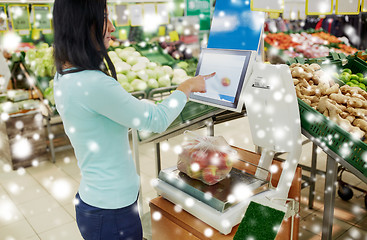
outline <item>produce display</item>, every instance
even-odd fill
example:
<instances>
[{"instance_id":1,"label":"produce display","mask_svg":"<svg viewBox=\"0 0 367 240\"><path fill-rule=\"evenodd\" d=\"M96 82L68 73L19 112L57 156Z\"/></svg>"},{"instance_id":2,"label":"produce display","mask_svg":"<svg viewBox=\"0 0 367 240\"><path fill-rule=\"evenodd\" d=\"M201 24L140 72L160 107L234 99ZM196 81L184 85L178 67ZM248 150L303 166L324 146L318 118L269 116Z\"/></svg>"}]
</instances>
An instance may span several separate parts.
<instances>
[{"instance_id":1,"label":"produce display","mask_svg":"<svg viewBox=\"0 0 367 240\"><path fill-rule=\"evenodd\" d=\"M53 47L48 47L50 46L46 43L42 43L36 48L30 49L26 52L25 59L26 64L28 68L38 76L41 77L53 77L55 74L56 70L54 65L53 54Z\"/></svg>"},{"instance_id":2,"label":"produce display","mask_svg":"<svg viewBox=\"0 0 367 240\"><path fill-rule=\"evenodd\" d=\"M177 85L189 78L185 70L181 69L182 68L173 69L169 66L161 66L154 62L152 62L147 58L143 56L134 48L130 46L122 49L117 47L114 51L109 51L108 54L115 67L117 74L117 78L122 87L128 92L139 91L146 91L144 90L164 87L168 87L172 85Z\"/></svg>"},{"instance_id":3,"label":"produce display","mask_svg":"<svg viewBox=\"0 0 367 240\"><path fill-rule=\"evenodd\" d=\"M297 63L290 66L291 73L293 78L297 96L299 98L307 104L312 107L337 124L342 128L353 135L356 139L360 139L367 143L367 92L358 87L354 87L346 85L339 87L328 74L323 71L318 64L304 65Z\"/></svg>"},{"instance_id":4,"label":"produce display","mask_svg":"<svg viewBox=\"0 0 367 240\"><path fill-rule=\"evenodd\" d=\"M279 33L267 33L265 37L264 41L273 46L278 48L279 49L285 50L296 46L300 44L293 41L291 36L287 34L281 32Z\"/></svg>"},{"instance_id":5,"label":"produce display","mask_svg":"<svg viewBox=\"0 0 367 240\"><path fill-rule=\"evenodd\" d=\"M303 56L309 58L315 58L326 57L330 52L343 53L347 55L353 54L357 52L357 49L347 45L342 42L342 40L328 33L322 32L315 33L311 34L306 32L298 33L294 33L288 34L280 32L281 33L265 33L265 42L275 48L282 50L285 55L292 57Z\"/></svg>"},{"instance_id":6,"label":"produce display","mask_svg":"<svg viewBox=\"0 0 367 240\"><path fill-rule=\"evenodd\" d=\"M183 150L179 157L177 168L182 172L192 178L197 179L208 185L212 185L217 183L227 177L232 168L233 161L236 155L236 152L230 148L230 147L223 137L206 137L196 136L182 146Z\"/></svg>"},{"instance_id":7,"label":"produce display","mask_svg":"<svg viewBox=\"0 0 367 240\"><path fill-rule=\"evenodd\" d=\"M359 51L356 53L357 57L366 62L367 62L367 50L365 51Z\"/></svg>"},{"instance_id":8,"label":"produce display","mask_svg":"<svg viewBox=\"0 0 367 240\"><path fill-rule=\"evenodd\" d=\"M364 74L360 73L353 74L351 69L346 68L345 70L344 68L340 74L336 73L334 73L334 76L339 80L348 85L352 87L358 87L366 91L367 81L367 76L364 76Z\"/></svg>"},{"instance_id":9,"label":"produce display","mask_svg":"<svg viewBox=\"0 0 367 240\"><path fill-rule=\"evenodd\" d=\"M170 54L174 59L179 60L189 59L193 58L191 49L186 47L184 43L180 41L172 42L166 42L164 41L159 43L166 53Z\"/></svg>"}]
</instances>

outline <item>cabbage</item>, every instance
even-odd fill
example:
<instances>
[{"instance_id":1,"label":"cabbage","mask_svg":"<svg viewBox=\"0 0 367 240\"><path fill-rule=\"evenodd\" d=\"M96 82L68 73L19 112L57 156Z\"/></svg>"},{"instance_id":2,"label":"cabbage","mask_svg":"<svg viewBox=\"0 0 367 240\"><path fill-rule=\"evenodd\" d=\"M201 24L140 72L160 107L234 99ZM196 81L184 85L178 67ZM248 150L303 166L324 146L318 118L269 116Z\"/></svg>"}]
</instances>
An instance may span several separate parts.
<instances>
[{"instance_id":1,"label":"cabbage","mask_svg":"<svg viewBox=\"0 0 367 240\"><path fill-rule=\"evenodd\" d=\"M160 77L158 80L159 87L167 87L171 86L171 82L169 76L167 75Z\"/></svg>"},{"instance_id":2,"label":"cabbage","mask_svg":"<svg viewBox=\"0 0 367 240\"><path fill-rule=\"evenodd\" d=\"M120 84L123 82L127 82L128 84L128 80L127 77L123 74L119 73L118 75L117 73L117 79Z\"/></svg>"},{"instance_id":3,"label":"cabbage","mask_svg":"<svg viewBox=\"0 0 367 240\"><path fill-rule=\"evenodd\" d=\"M126 74L131 68L131 66L130 65L126 63L121 61L122 62L116 62L115 67L117 73L122 73Z\"/></svg>"},{"instance_id":4,"label":"cabbage","mask_svg":"<svg viewBox=\"0 0 367 240\"><path fill-rule=\"evenodd\" d=\"M169 66L162 66L161 69L167 74L171 77L172 77L173 73L173 69Z\"/></svg>"},{"instance_id":5,"label":"cabbage","mask_svg":"<svg viewBox=\"0 0 367 240\"><path fill-rule=\"evenodd\" d=\"M136 57L140 57L141 55L139 52L135 51L133 53L132 51L132 56Z\"/></svg>"},{"instance_id":6,"label":"cabbage","mask_svg":"<svg viewBox=\"0 0 367 240\"><path fill-rule=\"evenodd\" d=\"M149 79L147 83L149 88L158 88L159 86L159 84L157 80L155 79Z\"/></svg>"},{"instance_id":7,"label":"cabbage","mask_svg":"<svg viewBox=\"0 0 367 240\"><path fill-rule=\"evenodd\" d=\"M162 77L166 75L167 75L163 69L162 68L158 68L158 66L155 70L157 77L158 78Z\"/></svg>"},{"instance_id":8,"label":"cabbage","mask_svg":"<svg viewBox=\"0 0 367 240\"><path fill-rule=\"evenodd\" d=\"M136 51L134 47L127 47L121 50L125 51Z\"/></svg>"},{"instance_id":9,"label":"cabbage","mask_svg":"<svg viewBox=\"0 0 367 240\"><path fill-rule=\"evenodd\" d=\"M131 55L131 52L129 51L122 51L118 53L119 58L120 58L125 61L127 61L128 57L132 56Z\"/></svg>"},{"instance_id":10,"label":"cabbage","mask_svg":"<svg viewBox=\"0 0 367 240\"><path fill-rule=\"evenodd\" d=\"M45 77L47 73L46 70L46 68L42 65L44 64L39 64L41 65L37 65L36 68L36 74L41 77Z\"/></svg>"},{"instance_id":11,"label":"cabbage","mask_svg":"<svg viewBox=\"0 0 367 240\"><path fill-rule=\"evenodd\" d=\"M108 55L110 59L114 58L118 58L118 54L114 51L110 51L109 50Z\"/></svg>"},{"instance_id":12,"label":"cabbage","mask_svg":"<svg viewBox=\"0 0 367 240\"><path fill-rule=\"evenodd\" d=\"M132 71L136 71L137 72L143 70L145 70L146 66L146 63L142 62L138 62L138 63L134 65L131 69Z\"/></svg>"},{"instance_id":13,"label":"cabbage","mask_svg":"<svg viewBox=\"0 0 367 240\"><path fill-rule=\"evenodd\" d=\"M190 78L192 77L189 76L176 76L172 78L172 84L177 85L178 85Z\"/></svg>"},{"instance_id":14,"label":"cabbage","mask_svg":"<svg viewBox=\"0 0 367 240\"><path fill-rule=\"evenodd\" d=\"M145 70L142 70L138 72L138 77L143 80L146 81L148 81L149 77Z\"/></svg>"},{"instance_id":15,"label":"cabbage","mask_svg":"<svg viewBox=\"0 0 367 240\"><path fill-rule=\"evenodd\" d=\"M131 65L134 65L138 63L137 57L133 56L130 55L126 60L127 63Z\"/></svg>"},{"instance_id":16,"label":"cabbage","mask_svg":"<svg viewBox=\"0 0 367 240\"><path fill-rule=\"evenodd\" d=\"M129 71L126 75L127 78L129 83L130 83L135 79L137 78L137 73L133 71Z\"/></svg>"},{"instance_id":17,"label":"cabbage","mask_svg":"<svg viewBox=\"0 0 367 240\"><path fill-rule=\"evenodd\" d=\"M186 69L190 66L189 65L187 62L183 61L180 62L176 65L181 68Z\"/></svg>"},{"instance_id":18,"label":"cabbage","mask_svg":"<svg viewBox=\"0 0 367 240\"><path fill-rule=\"evenodd\" d=\"M176 77L183 76L181 77L187 76L186 70L185 72L183 69L174 69L173 72L173 76Z\"/></svg>"},{"instance_id":19,"label":"cabbage","mask_svg":"<svg viewBox=\"0 0 367 240\"><path fill-rule=\"evenodd\" d=\"M150 60L148 58L144 57L138 57L138 62L142 62L148 64L150 63Z\"/></svg>"},{"instance_id":20,"label":"cabbage","mask_svg":"<svg viewBox=\"0 0 367 240\"><path fill-rule=\"evenodd\" d=\"M153 62L149 62L151 63L148 63L147 67L152 70L155 70L157 67L158 66L157 63Z\"/></svg>"},{"instance_id":21,"label":"cabbage","mask_svg":"<svg viewBox=\"0 0 367 240\"><path fill-rule=\"evenodd\" d=\"M134 91L142 91L146 90L148 86L147 87L147 83L142 80L138 79L134 79L131 84L132 88L133 86Z\"/></svg>"},{"instance_id":22,"label":"cabbage","mask_svg":"<svg viewBox=\"0 0 367 240\"><path fill-rule=\"evenodd\" d=\"M145 70L149 78L156 79L157 79L157 75L155 71L150 69L146 69L148 70Z\"/></svg>"},{"instance_id":23,"label":"cabbage","mask_svg":"<svg viewBox=\"0 0 367 240\"><path fill-rule=\"evenodd\" d=\"M121 83L120 83L123 88L128 92L133 92L134 90L135 89L131 86L132 85L127 82L123 82Z\"/></svg>"},{"instance_id":24,"label":"cabbage","mask_svg":"<svg viewBox=\"0 0 367 240\"><path fill-rule=\"evenodd\" d=\"M116 48L115 51L117 54L117 55L121 53L122 52L124 51L120 48Z\"/></svg>"},{"instance_id":25,"label":"cabbage","mask_svg":"<svg viewBox=\"0 0 367 240\"><path fill-rule=\"evenodd\" d=\"M120 58L116 57L118 58L113 57L115 58L111 58L111 62L112 62L115 67L116 65L116 63L121 62L123 62Z\"/></svg>"}]
</instances>

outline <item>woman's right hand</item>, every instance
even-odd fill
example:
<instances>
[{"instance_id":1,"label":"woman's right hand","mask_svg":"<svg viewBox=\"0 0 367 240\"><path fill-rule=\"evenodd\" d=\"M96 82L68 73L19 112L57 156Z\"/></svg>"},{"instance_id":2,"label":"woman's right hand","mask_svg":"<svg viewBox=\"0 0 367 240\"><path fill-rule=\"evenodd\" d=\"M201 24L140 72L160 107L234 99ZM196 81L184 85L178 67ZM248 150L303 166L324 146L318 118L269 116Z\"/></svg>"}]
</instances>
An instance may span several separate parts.
<instances>
[{"instance_id":1,"label":"woman's right hand","mask_svg":"<svg viewBox=\"0 0 367 240\"><path fill-rule=\"evenodd\" d=\"M188 99L191 92L199 92L204 93L206 92L205 81L210 78L214 76L215 76L216 72L206 75L199 75L195 77L188 79L182 83L177 87L177 90L179 90L185 93Z\"/></svg>"}]
</instances>

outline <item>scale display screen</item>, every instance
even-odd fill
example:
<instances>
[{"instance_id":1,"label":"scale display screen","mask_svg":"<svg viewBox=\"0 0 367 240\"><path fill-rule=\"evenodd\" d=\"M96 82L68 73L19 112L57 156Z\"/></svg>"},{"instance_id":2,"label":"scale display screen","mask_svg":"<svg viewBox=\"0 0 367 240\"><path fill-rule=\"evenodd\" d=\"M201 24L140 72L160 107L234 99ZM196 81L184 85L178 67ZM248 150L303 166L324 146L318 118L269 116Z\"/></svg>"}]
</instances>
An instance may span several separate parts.
<instances>
[{"instance_id":1,"label":"scale display screen","mask_svg":"<svg viewBox=\"0 0 367 240\"><path fill-rule=\"evenodd\" d=\"M206 93L191 93L190 100L210 105L235 111L241 111L243 106L243 102L241 99L241 94L246 81L246 76L248 76L248 69L253 57L253 51L225 50L220 49L202 49L196 73L196 75L207 75L216 72L215 76L206 80Z\"/></svg>"}]
</instances>

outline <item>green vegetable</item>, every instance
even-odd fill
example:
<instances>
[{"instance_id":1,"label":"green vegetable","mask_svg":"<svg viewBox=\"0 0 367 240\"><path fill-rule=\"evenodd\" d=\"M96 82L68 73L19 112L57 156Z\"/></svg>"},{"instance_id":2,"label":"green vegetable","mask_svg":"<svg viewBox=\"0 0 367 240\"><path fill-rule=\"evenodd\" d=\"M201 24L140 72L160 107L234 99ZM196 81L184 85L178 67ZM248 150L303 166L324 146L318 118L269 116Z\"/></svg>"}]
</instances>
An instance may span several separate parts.
<instances>
[{"instance_id":1,"label":"green vegetable","mask_svg":"<svg viewBox=\"0 0 367 240\"><path fill-rule=\"evenodd\" d=\"M364 78L364 75L361 73L356 73L356 75L360 78Z\"/></svg>"},{"instance_id":2,"label":"green vegetable","mask_svg":"<svg viewBox=\"0 0 367 240\"><path fill-rule=\"evenodd\" d=\"M181 61L183 62L180 62L176 65L179 67L183 69L185 69L189 67L189 64L187 62Z\"/></svg>"},{"instance_id":3,"label":"green vegetable","mask_svg":"<svg viewBox=\"0 0 367 240\"><path fill-rule=\"evenodd\" d=\"M134 89L130 84L126 82L122 82L121 85L127 92L133 92L134 90Z\"/></svg>"},{"instance_id":4,"label":"green vegetable","mask_svg":"<svg viewBox=\"0 0 367 240\"><path fill-rule=\"evenodd\" d=\"M123 82L127 82L128 84L128 80L127 77L123 74L119 74L121 73L117 74L117 79L120 84Z\"/></svg>"},{"instance_id":5,"label":"green vegetable","mask_svg":"<svg viewBox=\"0 0 367 240\"><path fill-rule=\"evenodd\" d=\"M115 68L117 73L121 73L125 74L128 73L131 68L132 68L131 65L128 64L122 61L115 63Z\"/></svg>"},{"instance_id":6,"label":"green vegetable","mask_svg":"<svg viewBox=\"0 0 367 240\"><path fill-rule=\"evenodd\" d=\"M358 81L359 79L359 78L356 74L352 74L351 76L351 80L355 80Z\"/></svg>"},{"instance_id":7,"label":"green vegetable","mask_svg":"<svg viewBox=\"0 0 367 240\"><path fill-rule=\"evenodd\" d=\"M343 73L344 72L351 74L352 74L352 71L350 69L346 68L347 69L343 69Z\"/></svg>"},{"instance_id":8,"label":"green vegetable","mask_svg":"<svg viewBox=\"0 0 367 240\"><path fill-rule=\"evenodd\" d=\"M147 83L142 80L138 79L136 79L132 81L131 86L133 87L134 91L142 91L146 90L148 86L147 87Z\"/></svg>"},{"instance_id":9,"label":"green vegetable","mask_svg":"<svg viewBox=\"0 0 367 240\"><path fill-rule=\"evenodd\" d=\"M361 83L358 85L361 89L366 90L366 88L365 84Z\"/></svg>"},{"instance_id":10,"label":"green vegetable","mask_svg":"<svg viewBox=\"0 0 367 240\"><path fill-rule=\"evenodd\" d=\"M359 83L359 81L355 80L351 80L350 82L356 85L360 84Z\"/></svg>"},{"instance_id":11,"label":"green vegetable","mask_svg":"<svg viewBox=\"0 0 367 240\"><path fill-rule=\"evenodd\" d=\"M150 69L147 69L146 72L148 75L150 79L156 79L157 77L157 75L155 71Z\"/></svg>"},{"instance_id":12,"label":"green vegetable","mask_svg":"<svg viewBox=\"0 0 367 240\"><path fill-rule=\"evenodd\" d=\"M148 81L149 77L145 70L142 70L138 72L138 77L143 80L146 81Z\"/></svg>"},{"instance_id":13,"label":"green vegetable","mask_svg":"<svg viewBox=\"0 0 367 240\"><path fill-rule=\"evenodd\" d=\"M157 80L155 79L149 79L147 83L149 88L153 88L154 89L159 87L159 84Z\"/></svg>"},{"instance_id":14,"label":"green vegetable","mask_svg":"<svg viewBox=\"0 0 367 240\"><path fill-rule=\"evenodd\" d=\"M137 78L137 73L133 71L129 71L126 75L127 78L129 83L130 83L135 79Z\"/></svg>"},{"instance_id":15,"label":"green vegetable","mask_svg":"<svg viewBox=\"0 0 367 240\"><path fill-rule=\"evenodd\" d=\"M171 86L171 82L169 76L167 75L160 77L158 80L159 87L167 87Z\"/></svg>"}]
</instances>

